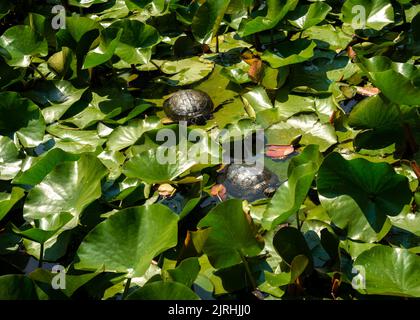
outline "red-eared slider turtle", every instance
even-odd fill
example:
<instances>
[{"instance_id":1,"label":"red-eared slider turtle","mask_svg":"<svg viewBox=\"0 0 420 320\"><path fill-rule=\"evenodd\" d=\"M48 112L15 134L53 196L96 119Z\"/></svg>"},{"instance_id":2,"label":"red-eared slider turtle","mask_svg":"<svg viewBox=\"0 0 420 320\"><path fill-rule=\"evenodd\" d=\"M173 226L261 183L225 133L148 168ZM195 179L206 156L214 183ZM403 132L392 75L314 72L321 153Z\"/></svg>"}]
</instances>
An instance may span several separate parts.
<instances>
[{"instance_id":1,"label":"red-eared slider turtle","mask_svg":"<svg viewBox=\"0 0 420 320\"><path fill-rule=\"evenodd\" d=\"M172 120L177 122L180 121L186 121L190 124L203 124L212 117L212 113L214 105L208 94L202 91L196 90L188 89L178 91L171 95L164 103L163 108L166 115Z\"/></svg>"},{"instance_id":2,"label":"red-eared slider turtle","mask_svg":"<svg viewBox=\"0 0 420 320\"><path fill-rule=\"evenodd\" d=\"M262 169L255 165L239 164L229 164L219 176L217 180L218 184L212 188L212 195L218 195L225 199L226 194L234 198L238 198L252 202L261 199L267 198L273 194L280 185L280 182L277 176L273 173L266 169Z\"/></svg>"}]
</instances>

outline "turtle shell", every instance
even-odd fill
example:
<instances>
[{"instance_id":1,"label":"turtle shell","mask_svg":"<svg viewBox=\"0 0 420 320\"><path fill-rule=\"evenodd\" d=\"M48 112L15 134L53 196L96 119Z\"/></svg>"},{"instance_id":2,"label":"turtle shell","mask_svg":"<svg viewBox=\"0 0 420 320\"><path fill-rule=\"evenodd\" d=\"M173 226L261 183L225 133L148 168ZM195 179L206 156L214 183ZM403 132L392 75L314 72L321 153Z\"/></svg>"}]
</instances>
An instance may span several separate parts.
<instances>
[{"instance_id":1,"label":"turtle shell","mask_svg":"<svg viewBox=\"0 0 420 320\"><path fill-rule=\"evenodd\" d=\"M276 190L280 185L280 181L276 175L266 169L261 170L258 166L242 164L230 164L225 170L220 179L219 182L223 184L231 197L238 198L252 202L257 200L266 198Z\"/></svg>"},{"instance_id":2,"label":"turtle shell","mask_svg":"<svg viewBox=\"0 0 420 320\"><path fill-rule=\"evenodd\" d=\"M200 124L211 118L213 109L213 103L209 95L204 92L197 90L188 89L186 90L181 90L176 92L164 102L163 108L166 115L174 121L186 121L189 123L195 123Z\"/></svg>"}]
</instances>

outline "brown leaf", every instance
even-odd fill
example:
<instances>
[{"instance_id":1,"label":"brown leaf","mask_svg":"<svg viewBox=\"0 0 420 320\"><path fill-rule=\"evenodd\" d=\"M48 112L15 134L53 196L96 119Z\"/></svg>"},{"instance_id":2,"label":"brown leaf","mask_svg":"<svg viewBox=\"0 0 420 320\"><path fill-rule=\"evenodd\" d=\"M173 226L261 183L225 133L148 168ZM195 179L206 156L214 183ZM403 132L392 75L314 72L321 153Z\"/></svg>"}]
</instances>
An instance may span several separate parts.
<instances>
[{"instance_id":1,"label":"brown leaf","mask_svg":"<svg viewBox=\"0 0 420 320\"><path fill-rule=\"evenodd\" d=\"M354 59L355 59L357 55L355 51L353 50L352 46L348 46L347 49L347 54L349 58L353 60Z\"/></svg>"},{"instance_id":2,"label":"brown leaf","mask_svg":"<svg viewBox=\"0 0 420 320\"><path fill-rule=\"evenodd\" d=\"M248 74L252 81L256 83L259 83L262 79L264 67L262 61L258 59L254 59L252 62L252 63L248 72Z\"/></svg>"},{"instance_id":3,"label":"brown leaf","mask_svg":"<svg viewBox=\"0 0 420 320\"><path fill-rule=\"evenodd\" d=\"M329 119L329 123L332 125L334 125L337 115L337 112L335 111L334 110Z\"/></svg>"},{"instance_id":4,"label":"brown leaf","mask_svg":"<svg viewBox=\"0 0 420 320\"><path fill-rule=\"evenodd\" d=\"M256 83L260 82L263 76L264 67L263 63L258 55L253 54L251 50L247 49L246 49L241 52L241 57L243 61L250 65L250 70L249 68L248 74L252 81Z\"/></svg>"},{"instance_id":5,"label":"brown leaf","mask_svg":"<svg viewBox=\"0 0 420 320\"><path fill-rule=\"evenodd\" d=\"M222 201L226 199L226 189L224 185L222 184L215 184L211 189L211 194L212 196L216 196Z\"/></svg>"},{"instance_id":6,"label":"brown leaf","mask_svg":"<svg viewBox=\"0 0 420 320\"><path fill-rule=\"evenodd\" d=\"M172 186L169 184L163 184L159 186L158 191L161 196L165 197L169 197L173 195L176 191L176 189Z\"/></svg>"},{"instance_id":7,"label":"brown leaf","mask_svg":"<svg viewBox=\"0 0 420 320\"><path fill-rule=\"evenodd\" d=\"M356 89L357 93L363 96L367 96L368 97L377 95L381 92L380 89L379 89L375 87L356 87Z\"/></svg>"},{"instance_id":8,"label":"brown leaf","mask_svg":"<svg viewBox=\"0 0 420 320\"><path fill-rule=\"evenodd\" d=\"M288 155L292 154L295 150L295 148L291 145L269 145L267 150L266 153L267 156L274 159L283 159L287 158Z\"/></svg>"}]
</instances>

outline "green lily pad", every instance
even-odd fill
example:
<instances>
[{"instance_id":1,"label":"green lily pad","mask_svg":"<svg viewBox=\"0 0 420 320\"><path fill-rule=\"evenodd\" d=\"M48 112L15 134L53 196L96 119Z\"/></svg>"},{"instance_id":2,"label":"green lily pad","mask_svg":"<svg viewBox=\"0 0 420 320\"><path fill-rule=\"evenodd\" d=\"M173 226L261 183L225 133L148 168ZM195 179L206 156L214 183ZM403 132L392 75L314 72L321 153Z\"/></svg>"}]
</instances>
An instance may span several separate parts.
<instances>
[{"instance_id":1,"label":"green lily pad","mask_svg":"<svg viewBox=\"0 0 420 320\"><path fill-rule=\"evenodd\" d=\"M233 123L243 118L245 118L246 114L243 103L240 98L239 91L240 93L240 87L234 85L221 73L222 67L218 65L215 65L214 70L207 79L194 86L194 89L201 90L207 93L211 96L213 102L216 109L213 115L213 119L208 120L206 127L210 128L216 126L222 129L228 124Z\"/></svg>"},{"instance_id":2,"label":"green lily pad","mask_svg":"<svg viewBox=\"0 0 420 320\"><path fill-rule=\"evenodd\" d=\"M398 143L402 141L403 135L402 121L401 119L399 106L388 102L382 95L377 95L379 96L370 97L363 100L357 104L350 114L348 124L355 129L366 129L355 138L355 143L359 148L374 149L384 148L394 143Z\"/></svg>"},{"instance_id":3,"label":"green lily pad","mask_svg":"<svg viewBox=\"0 0 420 320\"><path fill-rule=\"evenodd\" d=\"M256 234L254 228L244 213L242 206L242 201L236 199L232 199L218 205L213 209L199 222L198 227L201 228L210 227L210 232L203 248L213 266L218 269L232 266L241 262L244 256L256 256L263 249L263 243L256 239Z\"/></svg>"},{"instance_id":4,"label":"green lily pad","mask_svg":"<svg viewBox=\"0 0 420 320\"><path fill-rule=\"evenodd\" d=\"M10 180L14 178L18 174L21 169L22 161L19 157L19 150L10 138L4 136L0 136L0 180Z\"/></svg>"},{"instance_id":5,"label":"green lily pad","mask_svg":"<svg viewBox=\"0 0 420 320\"><path fill-rule=\"evenodd\" d=\"M176 245L177 241L177 225L178 219L175 213L165 206L158 204L130 208L122 210L96 226L85 238L77 251L77 256L79 261L75 264L75 268L86 270L96 270L102 267L104 271L127 273L129 277L142 276L148 268L153 258L168 249Z\"/></svg>"},{"instance_id":6,"label":"green lily pad","mask_svg":"<svg viewBox=\"0 0 420 320\"><path fill-rule=\"evenodd\" d=\"M171 182L180 175L190 169L197 164L196 159L189 157L188 159L188 151L186 154L180 150L176 151L174 161L168 162L171 160L163 161L164 153L166 148L160 147L155 147L157 148L147 150L135 155L124 164L123 172L127 177L138 178L148 183L162 183Z\"/></svg>"},{"instance_id":7,"label":"green lily pad","mask_svg":"<svg viewBox=\"0 0 420 320\"><path fill-rule=\"evenodd\" d=\"M264 51L262 56L262 60L266 61L274 68L278 68L284 66L300 63L308 60L314 56L314 50L317 44L313 41L309 41L305 39L299 39L292 42L282 43L278 47L275 51L268 50Z\"/></svg>"},{"instance_id":8,"label":"green lily pad","mask_svg":"<svg viewBox=\"0 0 420 320\"><path fill-rule=\"evenodd\" d=\"M409 203L413 197L406 177L395 173L394 169L387 163L373 163L363 159L345 160L339 153L331 153L324 161L320 169L317 184L319 193L326 198L332 198L343 195L347 195L354 199L375 231L379 232L382 228L385 222L387 216L395 216L399 214L405 205Z\"/></svg>"},{"instance_id":9,"label":"green lily pad","mask_svg":"<svg viewBox=\"0 0 420 320\"><path fill-rule=\"evenodd\" d=\"M292 117L285 121L273 125L266 130L267 142L268 144L287 145L300 136L302 136L300 144L305 145L318 144L321 152L323 152L333 145L337 143L337 138L333 127L329 123L325 124L321 123L315 114L304 114Z\"/></svg>"},{"instance_id":10,"label":"green lily pad","mask_svg":"<svg viewBox=\"0 0 420 320\"><path fill-rule=\"evenodd\" d=\"M317 146L311 145L306 148L300 155L293 158L290 163L288 170L288 180L279 187L264 212L262 224L266 229L271 230L280 224L286 222L289 217L297 212L305 199L309 189L322 162L322 157Z\"/></svg>"},{"instance_id":11,"label":"green lily pad","mask_svg":"<svg viewBox=\"0 0 420 320\"><path fill-rule=\"evenodd\" d=\"M102 64L106 62L112 58L119 43L119 41L122 35L123 31L122 29L106 29L102 32L99 45L95 48L93 50L89 51L85 58L83 65L83 69L88 69Z\"/></svg>"},{"instance_id":12,"label":"green lily pad","mask_svg":"<svg viewBox=\"0 0 420 320\"><path fill-rule=\"evenodd\" d=\"M29 185L33 186L38 184L44 179L46 175L52 171L56 165L62 162L67 161L75 161L81 158L77 155L70 154L60 149L55 148L46 153L39 158L35 158L31 165L28 169L22 171L17 175L13 181L14 184Z\"/></svg>"},{"instance_id":13,"label":"green lily pad","mask_svg":"<svg viewBox=\"0 0 420 320\"><path fill-rule=\"evenodd\" d=\"M302 29L306 29L310 27L318 24L324 20L328 13L333 9L329 5L323 2L316 2L309 5L301 5L297 7L297 9L292 12L288 15L288 19L291 24L296 27Z\"/></svg>"},{"instance_id":14,"label":"green lily pad","mask_svg":"<svg viewBox=\"0 0 420 320\"><path fill-rule=\"evenodd\" d=\"M80 214L86 206L101 196L101 179L106 175L106 169L97 158L91 155L84 154L76 161L63 162L59 164L37 185L30 191L24 205L24 218L28 221L38 220L40 228L44 230L52 230L56 229L59 218L62 214L71 213L74 218L64 227L69 228L74 228L78 223Z\"/></svg>"},{"instance_id":15,"label":"green lily pad","mask_svg":"<svg viewBox=\"0 0 420 320\"><path fill-rule=\"evenodd\" d=\"M167 270L172 280L183 284L188 287L191 287L196 279L200 271L200 265L197 257L193 257L183 260L175 269Z\"/></svg>"},{"instance_id":16,"label":"green lily pad","mask_svg":"<svg viewBox=\"0 0 420 320\"><path fill-rule=\"evenodd\" d=\"M16 134L20 141L24 147L34 147L42 142L45 132L45 122L39 109L31 100L25 98L21 98L20 95L14 92L2 92L0 95L0 135L9 135Z\"/></svg>"},{"instance_id":17,"label":"green lily pad","mask_svg":"<svg viewBox=\"0 0 420 320\"><path fill-rule=\"evenodd\" d=\"M310 268L312 264L312 255L310 250L302 233L298 230L294 228L290 227L286 227L280 229L275 235L273 239L273 244L276 250L283 259L291 266L296 257L302 255L308 259L309 264Z\"/></svg>"},{"instance_id":18,"label":"green lily pad","mask_svg":"<svg viewBox=\"0 0 420 320\"><path fill-rule=\"evenodd\" d=\"M360 292L367 294L386 295L391 295L409 297L420 297L420 257L404 249L388 247L380 245L363 252L358 256L354 264L361 273L361 275L364 279L365 288L360 288Z\"/></svg>"},{"instance_id":19,"label":"green lily pad","mask_svg":"<svg viewBox=\"0 0 420 320\"><path fill-rule=\"evenodd\" d=\"M76 291L98 275L101 272L92 272L94 273L89 273L78 275L66 274L65 277L66 280L64 289L60 289L65 295L70 298ZM29 274L29 278L34 281L42 283L51 286L51 284L56 274L44 269L37 269Z\"/></svg>"},{"instance_id":20,"label":"green lily pad","mask_svg":"<svg viewBox=\"0 0 420 320\"><path fill-rule=\"evenodd\" d=\"M59 231L60 231L63 226L71 220L73 216L69 213L64 213L57 217L57 220L55 221L56 229L47 231L37 228L30 228L22 230L13 225L12 226L12 231L16 234L21 236L26 239L42 244L44 244L50 239Z\"/></svg>"},{"instance_id":21,"label":"green lily pad","mask_svg":"<svg viewBox=\"0 0 420 320\"><path fill-rule=\"evenodd\" d=\"M50 124L58 120L74 105L81 99L83 94L87 88L79 89L75 88L70 82L63 80L58 81L48 81L37 84L32 90L26 92L24 95L43 107L41 111L46 123Z\"/></svg>"},{"instance_id":22,"label":"green lily pad","mask_svg":"<svg viewBox=\"0 0 420 320\"><path fill-rule=\"evenodd\" d=\"M24 190L20 188L16 187L14 187L11 192L12 193L1 192L0 195L0 222L6 215L13 207L24 195Z\"/></svg>"},{"instance_id":23,"label":"green lily pad","mask_svg":"<svg viewBox=\"0 0 420 320\"><path fill-rule=\"evenodd\" d=\"M131 293L127 298L129 300L187 300L199 300L199 298L191 289L184 285L180 283L176 282L168 282L159 281L147 284L143 287Z\"/></svg>"},{"instance_id":24,"label":"green lily pad","mask_svg":"<svg viewBox=\"0 0 420 320\"><path fill-rule=\"evenodd\" d=\"M55 147L63 150L67 152L72 153L79 154L88 152L97 152L100 147L102 146L106 139L100 138L96 130L78 130L73 127L70 127L59 124L53 124L46 128L48 132L55 137Z\"/></svg>"},{"instance_id":25,"label":"green lily pad","mask_svg":"<svg viewBox=\"0 0 420 320\"><path fill-rule=\"evenodd\" d=\"M197 57L196 57L172 61L166 61L162 62L160 66L160 70L166 74L171 75L171 76L161 78L161 82L162 81L172 86L182 86L191 84L199 81L208 76L212 71L214 67L213 63L207 60L201 60Z\"/></svg>"},{"instance_id":26,"label":"green lily pad","mask_svg":"<svg viewBox=\"0 0 420 320\"><path fill-rule=\"evenodd\" d=\"M384 56L377 56L369 59L363 59L361 65L367 72L373 84L391 101L397 104L414 105L419 105L420 97L420 84L418 80L420 77L420 69L412 64L408 63L401 63L395 62Z\"/></svg>"},{"instance_id":27,"label":"green lily pad","mask_svg":"<svg viewBox=\"0 0 420 320\"><path fill-rule=\"evenodd\" d=\"M84 7L88 8L89 7L95 4L107 3L107 0L69 0L69 4L73 6Z\"/></svg>"},{"instance_id":28,"label":"green lily pad","mask_svg":"<svg viewBox=\"0 0 420 320\"><path fill-rule=\"evenodd\" d=\"M242 22L238 31L239 35L242 37L248 36L262 31L270 29L276 26L282 18L284 18L288 12L294 9L299 2L296 0L267 0L267 12L266 16L258 16L253 19L246 21Z\"/></svg>"},{"instance_id":29,"label":"green lily pad","mask_svg":"<svg viewBox=\"0 0 420 320\"><path fill-rule=\"evenodd\" d=\"M158 31L153 27L136 20L131 20L125 19L123 20L117 21L110 25L109 28L122 29L123 31L119 40L119 42L115 50L115 54L121 58L121 59L130 64L144 64L148 63L151 57L151 48L160 42L160 37Z\"/></svg>"},{"instance_id":30,"label":"green lily pad","mask_svg":"<svg viewBox=\"0 0 420 320\"><path fill-rule=\"evenodd\" d=\"M31 60L35 57L42 57L48 55L48 45L46 40L28 26L22 25L17 25L6 30L0 38L0 46L7 50L8 54L10 55L6 60L10 66L21 67L27 67L31 64Z\"/></svg>"},{"instance_id":31,"label":"green lily pad","mask_svg":"<svg viewBox=\"0 0 420 320\"><path fill-rule=\"evenodd\" d=\"M394 21L394 12L392 4L389 0L346 0L342 8L343 22L350 24L355 29L361 29L370 28L376 30L380 30Z\"/></svg>"},{"instance_id":32,"label":"green lily pad","mask_svg":"<svg viewBox=\"0 0 420 320\"><path fill-rule=\"evenodd\" d=\"M192 23L192 31L195 38L198 42L203 43L209 43L213 37L217 35L217 32L222 21L225 13L228 7L230 0L217 0L213 1L208 1L203 3L196 12L193 18Z\"/></svg>"},{"instance_id":33,"label":"green lily pad","mask_svg":"<svg viewBox=\"0 0 420 320\"><path fill-rule=\"evenodd\" d=\"M327 198L320 195L320 200L323 207L329 216L333 225L342 230L347 238L356 241L367 243L371 243L382 240L391 228L392 226L388 218L385 218L382 224L378 223L376 227L371 225L371 223L357 204L350 196L343 195L332 198Z\"/></svg>"},{"instance_id":34,"label":"green lily pad","mask_svg":"<svg viewBox=\"0 0 420 320\"><path fill-rule=\"evenodd\" d=\"M319 26L313 26L303 31L302 36L307 38L316 42L318 48L327 49L337 51L345 49L352 39L351 36L343 32L340 28L336 28L330 24L327 24Z\"/></svg>"},{"instance_id":35,"label":"green lily pad","mask_svg":"<svg viewBox=\"0 0 420 320\"><path fill-rule=\"evenodd\" d=\"M107 149L114 151L119 151L128 147L136 143L141 137L145 132L161 127L160 120L156 117L152 117L142 120L133 120L129 122L127 126L119 126L112 132L107 141Z\"/></svg>"}]
</instances>

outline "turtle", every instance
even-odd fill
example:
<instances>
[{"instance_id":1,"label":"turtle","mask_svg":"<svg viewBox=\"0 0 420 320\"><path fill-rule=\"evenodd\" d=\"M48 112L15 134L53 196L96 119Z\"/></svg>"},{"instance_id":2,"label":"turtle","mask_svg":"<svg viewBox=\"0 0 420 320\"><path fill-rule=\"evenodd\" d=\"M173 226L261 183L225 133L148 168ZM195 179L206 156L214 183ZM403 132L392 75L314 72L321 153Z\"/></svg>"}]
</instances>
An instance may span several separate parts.
<instances>
[{"instance_id":1,"label":"turtle","mask_svg":"<svg viewBox=\"0 0 420 320\"><path fill-rule=\"evenodd\" d=\"M250 202L267 198L274 194L274 193L281 184L277 176L266 168L261 168L253 164L237 164L233 163L228 165L219 175L217 178L217 184L212 189L212 195L216 195L224 199L228 195L231 197L246 200Z\"/></svg>"},{"instance_id":2,"label":"turtle","mask_svg":"<svg viewBox=\"0 0 420 320\"><path fill-rule=\"evenodd\" d=\"M180 90L172 94L163 104L163 109L167 117L176 122L185 121L189 124L197 124L201 125L211 118L212 118L212 114L214 105L209 95L203 91L191 89L184 90Z\"/></svg>"}]
</instances>

